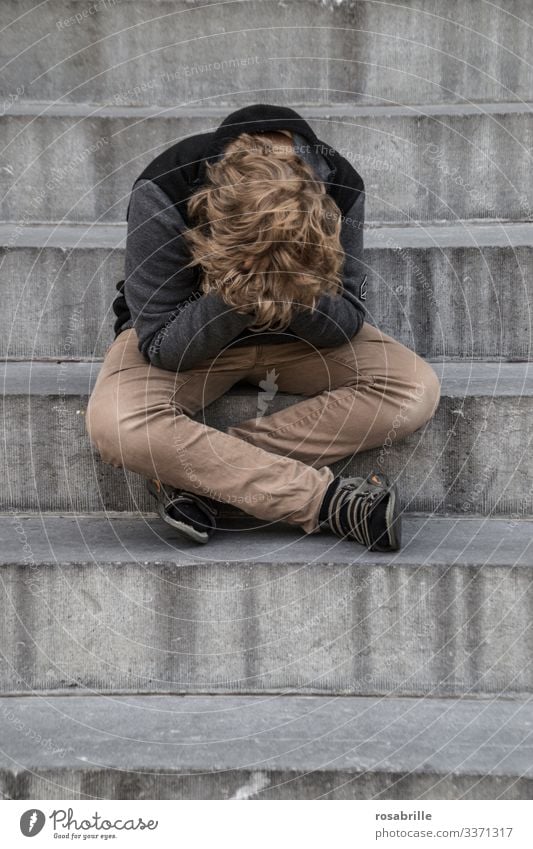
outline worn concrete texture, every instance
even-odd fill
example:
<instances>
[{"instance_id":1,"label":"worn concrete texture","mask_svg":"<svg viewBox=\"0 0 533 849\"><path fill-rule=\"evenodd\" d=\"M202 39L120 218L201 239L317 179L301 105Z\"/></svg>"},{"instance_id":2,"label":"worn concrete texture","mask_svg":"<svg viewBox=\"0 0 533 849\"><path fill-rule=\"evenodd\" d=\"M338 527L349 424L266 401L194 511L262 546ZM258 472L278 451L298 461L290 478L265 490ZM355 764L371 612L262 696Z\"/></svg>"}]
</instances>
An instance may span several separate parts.
<instances>
[{"instance_id":1,"label":"worn concrete texture","mask_svg":"<svg viewBox=\"0 0 533 849\"><path fill-rule=\"evenodd\" d=\"M328 534L308 537L286 526L255 526L228 519L207 548L185 542L161 521L148 517L126 518L30 516L13 513L0 520L0 609L0 690L5 693L51 690L90 691L305 693L449 696L485 694L509 696L533 692L533 591L530 549L533 522L405 517L403 550L390 554L370 553L355 543L343 542Z\"/></svg>"},{"instance_id":2,"label":"worn concrete texture","mask_svg":"<svg viewBox=\"0 0 533 849\"><path fill-rule=\"evenodd\" d=\"M527 516L533 514L533 494L530 444L533 409L532 369L529 364L491 363L433 363L442 380L442 397L436 416L424 428L404 439L335 464L335 471L342 474L367 473L375 466L387 472L398 484L407 510ZM5 470L5 484L0 497L0 509L90 511L99 510L152 510L152 503L139 476L102 463L87 437L84 418L89 390L96 377L99 363L4 363L3 389L4 438L0 451ZM198 418L219 429L257 415L257 390L242 386L214 402ZM272 412L297 402L299 397L278 392L269 408Z\"/></svg>"},{"instance_id":3,"label":"worn concrete texture","mask_svg":"<svg viewBox=\"0 0 533 849\"><path fill-rule=\"evenodd\" d=\"M27 360L3 366L0 522L0 737L0 797L16 799L315 799L533 799L532 561L533 469L530 447L533 381L529 364L471 363L480 359L531 359L532 140L530 33L533 15L530 0L508 0L501 9L482 0L438 4L432 0L249 0L209 5L202 0L115 0L91 6L72 0L6 0L1 100L0 219L0 235L2 277L9 282L2 301L0 355ZM404 442L350 459L334 468L344 475L380 466L398 481L404 509L404 548L395 554L375 554L326 534L309 537L284 525L266 526L225 511L220 530L206 549L187 545L157 518L139 475L104 465L89 444L84 422L87 399L112 332L114 283L122 275L124 218L132 183L147 163L165 147L189 135L214 130L230 111L255 101L290 104L309 120L319 137L345 155L365 180L368 230L369 318L429 359L462 358L462 363L435 366L443 380L442 402L434 421ZM257 391L241 386L206 409L206 422L220 429L257 414ZM278 394L272 411L299 399Z\"/></svg>"},{"instance_id":4,"label":"worn concrete texture","mask_svg":"<svg viewBox=\"0 0 533 849\"><path fill-rule=\"evenodd\" d=\"M213 101L235 103L239 92L261 92L260 101L283 97L290 103L302 95L310 102L360 101L369 102L435 103L468 100L529 100L533 84L528 26L533 21L529 0L509 0L500 8L478 0L440 4L423 0L395 0L386 4L353 0L261 0L207 5L199 0L161 0L155 5L147 0L109 0L90 15L79 3L51 0L43 6L28 0L5 0L3 7L6 29L2 98L24 86L23 97L33 100L65 100L82 102L140 104Z\"/></svg>"},{"instance_id":5,"label":"worn concrete texture","mask_svg":"<svg viewBox=\"0 0 533 849\"><path fill-rule=\"evenodd\" d=\"M529 154L532 143L533 115L527 105L509 104L397 107L350 106L308 107L301 110L324 143L332 145L351 161L364 178L367 196L367 220L376 222L449 221L465 218L530 220L533 177ZM3 143L0 165L3 193L0 215L3 220L98 222L124 221L131 186L148 162L169 145L192 134L215 130L229 110L219 107L146 108L106 107L29 105L16 102L1 120ZM241 96L242 105L251 101L248 94Z\"/></svg>"},{"instance_id":6,"label":"worn concrete texture","mask_svg":"<svg viewBox=\"0 0 533 849\"><path fill-rule=\"evenodd\" d=\"M0 727L0 789L4 798L237 799L494 799L531 799L533 787L530 727L533 721L531 700L403 699L301 697L97 697L13 698L0 700L0 712L7 717ZM27 728L35 738L28 742Z\"/></svg>"},{"instance_id":7,"label":"worn concrete texture","mask_svg":"<svg viewBox=\"0 0 533 849\"><path fill-rule=\"evenodd\" d=\"M532 346L531 305L533 298L533 224L475 224L465 222L455 225L369 228L365 235L368 278L366 307L370 321L427 357L530 359ZM0 226L0 243L4 243L1 272L10 280L0 317L0 351L3 356L24 358L51 357L65 358L103 356L113 336L114 315L111 310L116 283L123 275L125 227L118 225L39 226L20 229L15 224ZM35 321L26 321L30 310Z\"/></svg>"}]
</instances>

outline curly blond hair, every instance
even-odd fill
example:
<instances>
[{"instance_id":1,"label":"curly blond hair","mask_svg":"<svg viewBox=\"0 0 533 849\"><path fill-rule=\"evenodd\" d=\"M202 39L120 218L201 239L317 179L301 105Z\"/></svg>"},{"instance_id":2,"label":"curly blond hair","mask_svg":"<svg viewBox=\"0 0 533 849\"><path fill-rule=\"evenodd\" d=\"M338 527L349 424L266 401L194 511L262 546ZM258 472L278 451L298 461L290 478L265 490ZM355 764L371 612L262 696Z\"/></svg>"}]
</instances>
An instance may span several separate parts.
<instances>
[{"instance_id":1,"label":"curly blond hair","mask_svg":"<svg viewBox=\"0 0 533 849\"><path fill-rule=\"evenodd\" d=\"M295 309L307 307L313 309L321 293L337 293L342 287L342 270L344 254L340 241L341 217L337 206L311 168L292 149L278 146L258 135L243 133L229 144L221 160L206 165L206 183L189 198L187 209L192 225L184 234L192 256L190 266L200 266L203 273L201 287L204 292L217 291L228 305L241 312L255 315L252 330L284 330L290 323Z\"/></svg>"}]
</instances>

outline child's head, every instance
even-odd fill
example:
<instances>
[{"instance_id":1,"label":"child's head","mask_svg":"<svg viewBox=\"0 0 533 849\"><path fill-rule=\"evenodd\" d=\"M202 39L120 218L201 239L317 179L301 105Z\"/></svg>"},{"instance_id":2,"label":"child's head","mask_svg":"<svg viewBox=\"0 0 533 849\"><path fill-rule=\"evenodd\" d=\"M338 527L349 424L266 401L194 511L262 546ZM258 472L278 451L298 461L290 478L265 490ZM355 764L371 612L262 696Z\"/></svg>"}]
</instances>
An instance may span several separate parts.
<instances>
[{"instance_id":1,"label":"child's head","mask_svg":"<svg viewBox=\"0 0 533 849\"><path fill-rule=\"evenodd\" d=\"M339 209L311 168L291 148L273 144L261 136L244 133L229 144L224 155L218 162L207 165L206 182L188 201L188 213L194 224L185 234L192 254L192 265L199 265L203 272L202 288L206 291L217 290L231 307L256 314L255 328L284 329L290 323L293 305L313 306L321 293L339 291L342 285L341 273L344 255L340 242L341 219Z\"/></svg>"}]
</instances>

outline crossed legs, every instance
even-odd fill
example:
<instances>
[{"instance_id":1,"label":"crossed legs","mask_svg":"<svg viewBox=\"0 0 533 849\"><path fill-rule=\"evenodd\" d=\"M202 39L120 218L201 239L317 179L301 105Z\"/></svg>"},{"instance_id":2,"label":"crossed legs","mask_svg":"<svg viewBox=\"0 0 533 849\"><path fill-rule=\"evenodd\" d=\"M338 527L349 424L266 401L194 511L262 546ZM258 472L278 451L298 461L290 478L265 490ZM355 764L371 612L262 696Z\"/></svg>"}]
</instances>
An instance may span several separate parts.
<instances>
[{"instance_id":1,"label":"crossed legs","mask_svg":"<svg viewBox=\"0 0 533 849\"><path fill-rule=\"evenodd\" d=\"M440 397L439 381L433 369L412 351L367 323L353 339L338 348L315 349L300 341L274 345L233 347L178 374L153 367L138 350L135 329L123 331L109 348L88 405L86 420L89 437L105 462L128 469L149 478L159 478L164 484L238 505L257 519L287 522L301 527L308 533L316 532L320 504L333 475L328 465L354 453L382 444L392 430L398 439L418 429L433 416ZM257 416L230 427L226 433L191 418L243 378L259 386ZM267 416L270 400L277 391L303 395L299 402Z\"/></svg>"}]
</instances>

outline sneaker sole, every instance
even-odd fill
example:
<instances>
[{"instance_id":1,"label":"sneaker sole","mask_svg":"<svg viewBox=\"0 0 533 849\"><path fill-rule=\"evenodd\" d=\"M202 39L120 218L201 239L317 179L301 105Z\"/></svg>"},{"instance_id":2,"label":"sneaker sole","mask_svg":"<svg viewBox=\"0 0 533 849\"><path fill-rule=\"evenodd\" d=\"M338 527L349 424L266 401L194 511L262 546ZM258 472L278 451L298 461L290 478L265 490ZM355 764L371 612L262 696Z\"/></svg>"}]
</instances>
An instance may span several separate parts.
<instances>
[{"instance_id":1,"label":"sneaker sole","mask_svg":"<svg viewBox=\"0 0 533 849\"><path fill-rule=\"evenodd\" d=\"M167 513L158 491L153 485L151 479L147 483L147 488L150 493L155 499L157 503L156 508L158 514L161 519L175 530L183 537L198 544L207 544L210 538L207 533L203 533L184 523L174 519Z\"/></svg>"}]
</instances>

